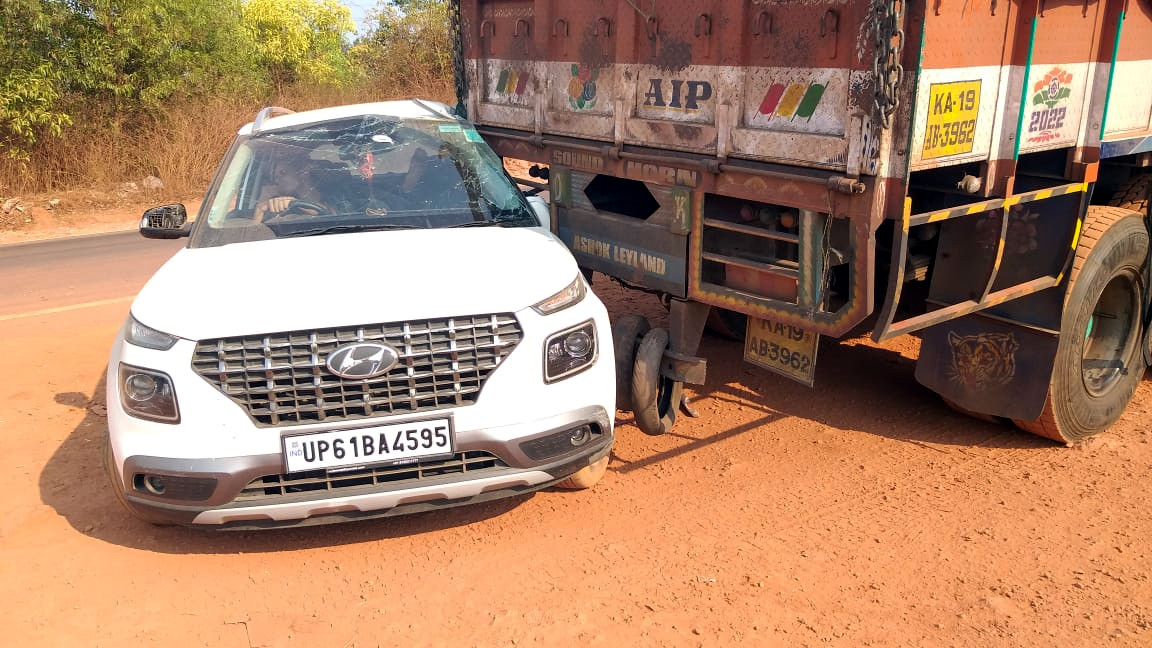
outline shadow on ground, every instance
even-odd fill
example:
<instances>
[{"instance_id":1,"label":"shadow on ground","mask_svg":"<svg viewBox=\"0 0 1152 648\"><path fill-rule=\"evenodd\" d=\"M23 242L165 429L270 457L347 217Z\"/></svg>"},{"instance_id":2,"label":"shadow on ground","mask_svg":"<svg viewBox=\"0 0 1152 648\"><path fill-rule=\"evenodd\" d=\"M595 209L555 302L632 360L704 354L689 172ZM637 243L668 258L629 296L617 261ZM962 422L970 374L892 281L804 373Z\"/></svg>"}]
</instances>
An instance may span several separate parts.
<instances>
[{"instance_id":1,"label":"shadow on ground","mask_svg":"<svg viewBox=\"0 0 1152 648\"><path fill-rule=\"evenodd\" d=\"M741 343L706 335L700 353L709 359L708 383L693 389L697 404L711 400L723 407L738 407L753 410L753 418L728 429L709 429L705 411L702 426L706 435L684 435L685 424L668 433L682 441L673 448L629 461L613 461L612 472L625 474L740 435L769 429L774 423L792 417L815 421L827 426L925 446L940 446L1043 450L1053 448L1053 442L1027 434L1007 425L984 423L953 412L932 392L914 381L914 360L888 349L861 342L839 344L827 339L820 346L815 388L809 388L743 362ZM464 526L507 513L534 495L530 494L502 500L399 517L322 526L249 532L213 532L174 527L155 527L130 517L113 497L102 466L101 449L107 437L103 378L90 396L74 392L57 394L57 403L85 409L85 416L49 460L40 477L41 498L81 533L118 545L167 553L273 552L374 541ZM631 425L630 414L621 413L617 421L619 434L640 434Z\"/></svg>"},{"instance_id":2,"label":"shadow on ground","mask_svg":"<svg viewBox=\"0 0 1152 648\"><path fill-rule=\"evenodd\" d=\"M414 535L468 525L504 514L532 497L531 493L502 500L384 519L364 520L329 525L257 531L221 532L180 527L158 527L131 517L114 498L103 466L102 448L106 438L105 381L101 378L90 397L78 392L57 393L56 401L61 404L85 409L85 416L49 459L40 475L39 485L42 501L51 507L81 533L112 544L162 553L194 554L279 552L310 548L353 544Z\"/></svg>"},{"instance_id":3,"label":"shadow on ground","mask_svg":"<svg viewBox=\"0 0 1152 648\"><path fill-rule=\"evenodd\" d=\"M954 412L935 393L919 384L914 377L916 361L897 352L859 339L839 344L833 340L822 340L819 351L815 387L809 388L743 362L741 342L706 336L701 350L709 359L709 381L697 390L698 397L761 407L766 413L812 420L833 428L856 431L901 441L965 447L975 446L1018 449L1054 447L1054 442L1025 433L1008 424L985 423Z\"/></svg>"}]
</instances>

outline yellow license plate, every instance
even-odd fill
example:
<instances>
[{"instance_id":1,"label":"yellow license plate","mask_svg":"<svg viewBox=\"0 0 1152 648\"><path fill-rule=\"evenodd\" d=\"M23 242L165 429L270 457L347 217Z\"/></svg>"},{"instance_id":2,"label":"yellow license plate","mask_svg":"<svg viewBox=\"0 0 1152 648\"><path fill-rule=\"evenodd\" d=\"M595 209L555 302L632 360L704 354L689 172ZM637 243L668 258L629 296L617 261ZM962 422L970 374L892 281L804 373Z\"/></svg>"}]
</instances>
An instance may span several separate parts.
<instances>
[{"instance_id":1,"label":"yellow license plate","mask_svg":"<svg viewBox=\"0 0 1152 648\"><path fill-rule=\"evenodd\" d=\"M813 386L819 335L798 327L749 317L744 352L744 360L785 376L810 387Z\"/></svg>"},{"instance_id":2,"label":"yellow license plate","mask_svg":"<svg viewBox=\"0 0 1152 648\"><path fill-rule=\"evenodd\" d=\"M980 105L981 81L964 81L962 82L932 84L930 90L928 114L926 121L922 159L931 159L969 153L973 150Z\"/></svg>"}]
</instances>

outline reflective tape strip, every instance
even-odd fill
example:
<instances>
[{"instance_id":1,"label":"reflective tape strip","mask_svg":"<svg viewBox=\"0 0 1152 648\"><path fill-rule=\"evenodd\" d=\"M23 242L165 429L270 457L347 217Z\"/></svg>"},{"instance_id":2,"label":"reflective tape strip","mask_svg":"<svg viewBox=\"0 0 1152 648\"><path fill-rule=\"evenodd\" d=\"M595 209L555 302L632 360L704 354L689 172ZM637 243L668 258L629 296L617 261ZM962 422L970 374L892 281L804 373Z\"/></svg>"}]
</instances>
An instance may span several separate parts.
<instances>
[{"instance_id":1,"label":"reflective tape strip","mask_svg":"<svg viewBox=\"0 0 1152 648\"><path fill-rule=\"evenodd\" d=\"M1088 183L1071 183L1071 184L1020 194L1001 199L994 199L939 211L917 214L910 217L910 225L914 226L928 224L998 209L1009 208L1018 204L1042 200L1074 193L1083 192L1087 190Z\"/></svg>"}]
</instances>

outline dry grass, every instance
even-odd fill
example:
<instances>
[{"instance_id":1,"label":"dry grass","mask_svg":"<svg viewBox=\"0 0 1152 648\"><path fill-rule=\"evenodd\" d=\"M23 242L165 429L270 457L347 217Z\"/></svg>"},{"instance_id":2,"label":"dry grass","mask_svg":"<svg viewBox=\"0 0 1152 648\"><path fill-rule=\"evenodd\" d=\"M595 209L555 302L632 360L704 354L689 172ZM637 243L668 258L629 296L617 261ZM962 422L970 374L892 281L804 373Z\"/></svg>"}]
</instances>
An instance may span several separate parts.
<instances>
[{"instance_id":1,"label":"dry grass","mask_svg":"<svg viewBox=\"0 0 1152 648\"><path fill-rule=\"evenodd\" d=\"M180 199L197 195L204 191L221 157L238 128L251 120L264 105L279 105L299 110L351 103L413 97L450 101L452 95L451 82L440 79L427 78L407 87L367 86L351 90L297 88L267 102L229 98L217 98L171 105L164 113L142 123L128 124L116 118L102 119L101 123L82 117L59 138L44 141L27 162L20 162L0 157L0 198L17 195L40 196L85 190L102 192L112 197L128 182L139 182L148 175L158 175L165 187L156 197L160 199Z\"/></svg>"}]
</instances>

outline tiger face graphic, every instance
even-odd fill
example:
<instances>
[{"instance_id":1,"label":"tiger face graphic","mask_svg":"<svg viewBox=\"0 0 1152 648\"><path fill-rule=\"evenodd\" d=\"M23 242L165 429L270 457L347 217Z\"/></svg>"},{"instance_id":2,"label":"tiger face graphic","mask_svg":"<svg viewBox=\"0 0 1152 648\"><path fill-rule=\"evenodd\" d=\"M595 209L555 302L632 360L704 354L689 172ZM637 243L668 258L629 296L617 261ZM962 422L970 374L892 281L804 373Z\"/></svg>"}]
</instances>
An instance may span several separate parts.
<instances>
[{"instance_id":1,"label":"tiger face graphic","mask_svg":"<svg viewBox=\"0 0 1152 648\"><path fill-rule=\"evenodd\" d=\"M1005 385L1013 379L1015 372L1015 354L1019 346L1013 334L995 333L962 336L950 331L948 338L951 349L951 365L948 372L949 377L952 381L963 385L971 390L978 391L991 387Z\"/></svg>"}]
</instances>

